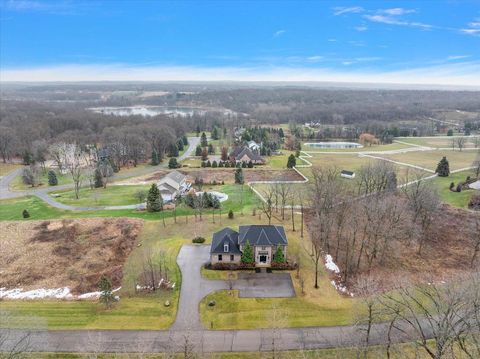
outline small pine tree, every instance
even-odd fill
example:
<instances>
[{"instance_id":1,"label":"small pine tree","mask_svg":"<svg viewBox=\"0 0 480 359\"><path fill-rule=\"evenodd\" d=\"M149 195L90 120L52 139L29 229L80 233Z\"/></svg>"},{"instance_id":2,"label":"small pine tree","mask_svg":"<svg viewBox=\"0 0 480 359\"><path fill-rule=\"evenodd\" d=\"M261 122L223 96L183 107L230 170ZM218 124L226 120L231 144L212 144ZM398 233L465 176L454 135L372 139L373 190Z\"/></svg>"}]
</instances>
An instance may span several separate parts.
<instances>
[{"instance_id":1,"label":"small pine tree","mask_svg":"<svg viewBox=\"0 0 480 359\"><path fill-rule=\"evenodd\" d=\"M248 164L248 168L253 168L254 166L252 161L249 161Z\"/></svg>"},{"instance_id":2,"label":"small pine tree","mask_svg":"<svg viewBox=\"0 0 480 359\"><path fill-rule=\"evenodd\" d=\"M106 308L110 308L115 300L112 290L112 284L110 280L104 275L103 275L100 280L99 285L100 295L99 299L101 303L105 305Z\"/></svg>"},{"instance_id":3,"label":"small pine tree","mask_svg":"<svg viewBox=\"0 0 480 359\"><path fill-rule=\"evenodd\" d=\"M439 177L448 177L450 173L449 164L449 163L446 157L444 156L440 161L437 166L436 173L437 173Z\"/></svg>"},{"instance_id":4,"label":"small pine tree","mask_svg":"<svg viewBox=\"0 0 480 359\"><path fill-rule=\"evenodd\" d=\"M228 218L231 219L235 218L234 217L234 212L231 210L229 210L228 214Z\"/></svg>"},{"instance_id":5,"label":"small pine tree","mask_svg":"<svg viewBox=\"0 0 480 359\"><path fill-rule=\"evenodd\" d=\"M224 162L223 161L219 161L218 167L221 168L225 167L224 164Z\"/></svg>"},{"instance_id":6,"label":"small pine tree","mask_svg":"<svg viewBox=\"0 0 480 359\"><path fill-rule=\"evenodd\" d=\"M203 147L207 147L208 145L207 137L206 136L205 132L202 132L201 139L201 146Z\"/></svg>"},{"instance_id":7,"label":"small pine tree","mask_svg":"<svg viewBox=\"0 0 480 359\"><path fill-rule=\"evenodd\" d=\"M241 257L241 262L244 263L254 263L254 259L253 250L249 242L248 240L243 250Z\"/></svg>"},{"instance_id":8,"label":"small pine tree","mask_svg":"<svg viewBox=\"0 0 480 359\"><path fill-rule=\"evenodd\" d=\"M237 170L235 172L235 183L238 184L244 184L244 179L243 172L241 168L237 168Z\"/></svg>"},{"instance_id":9,"label":"small pine tree","mask_svg":"<svg viewBox=\"0 0 480 359\"><path fill-rule=\"evenodd\" d=\"M94 172L94 186L95 188L99 188L103 187L103 180L101 172L97 167Z\"/></svg>"},{"instance_id":10,"label":"small pine tree","mask_svg":"<svg viewBox=\"0 0 480 359\"><path fill-rule=\"evenodd\" d=\"M49 170L48 173L48 182L50 186L54 186L58 185L58 180L56 174L53 170Z\"/></svg>"},{"instance_id":11,"label":"small pine tree","mask_svg":"<svg viewBox=\"0 0 480 359\"><path fill-rule=\"evenodd\" d=\"M212 168L217 168L218 166L217 161L214 160L212 163Z\"/></svg>"},{"instance_id":12,"label":"small pine tree","mask_svg":"<svg viewBox=\"0 0 480 359\"><path fill-rule=\"evenodd\" d=\"M285 261L284 253L280 247L277 247L276 251L274 255L273 261L276 263L284 263Z\"/></svg>"},{"instance_id":13,"label":"small pine tree","mask_svg":"<svg viewBox=\"0 0 480 359\"><path fill-rule=\"evenodd\" d=\"M247 168L247 163L244 161L242 161L242 168Z\"/></svg>"},{"instance_id":14,"label":"small pine tree","mask_svg":"<svg viewBox=\"0 0 480 359\"><path fill-rule=\"evenodd\" d=\"M294 155L292 153L288 158L287 164L287 168L292 168L296 166L296 159Z\"/></svg>"},{"instance_id":15,"label":"small pine tree","mask_svg":"<svg viewBox=\"0 0 480 359\"><path fill-rule=\"evenodd\" d=\"M197 124L196 129L196 136L198 137L200 133L200 128L199 124Z\"/></svg>"},{"instance_id":16,"label":"small pine tree","mask_svg":"<svg viewBox=\"0 0 480 359\"><path fill-rule=\"evenodd\" d=\"M151 165L155 166L159 165L160 162L158 154L156 150L153 150L151 156Z\"/></svg>"},{"instance_id":17,"label":"small pine tree","mask_svg":"<svg viewBox=\"0 0 480 359\"><path fill-rule=\"evenodd\" d=\"M207 160L206 165L206 167L211 167L211 163L210 160Z\"/></svg>"},{"instance_id":18,"label":"small pine tree","mask_svg":"<svg viewBox=\"0 0 480 359\"><path fill-rule=\"evenodd\" d=\"M198 146L196 147L195 156L201 156L202 154L202 147L200 146Z\"/></svg>"},{"instance_id":19,"label":"small pine tree","mask_svg":"<svg viewBox=\"0 0 480 359\"><path fill-rule=\"evenodd\" d=\"M174 169L179 167L177 160L175 157L171 157L173 158L170 158L168 166L170 169Z\"/></svg>"},{"instance_id":20,"label":"small pine tree","mask_svg":"<svg viewBox=\"0 0 480 359\"><path fill-rule=\"evenodd\" d=\"M208 147L208 154L215 154L215 150L212 144L209 144Z\"/></svg>"},{"instance_id":21,"label":"small pine tree","mask_svg":"<svg viewBox=\"0 0 480 359\"><path fill-rule=\"evenodd\" d=\"M447 136L453 136L453 130L451 129L450 128L447 132Z\"/></svg>"},{"instance_id":22,"label":"small pine tree","mask_svg":"<svg viewBox=\"0 0 480 359\"><path fill-rule=\"evenodd\" d=\"M182 138L183 144L185 146L189 145L188 144L188 140L187 136L184 135Z\"/></svg>"},{"instance_id":23,"label":"small pine tree","mask_svg":"<svg viewBox=\"0 0 480 359\"><path fill-rule=\"evenodd\" d=\"M281 127L278 133L280 138L284 138L285 137L284 132L282 128Z\"/></svg>"},{"instance_id":24,"label":"small pine tree","mask_svg":"<svg viewBox=\"0 0 480 359\"><path fill-rule=\"evenodd\" d=\"M184 145L182 139L179 139L177 142L177 147L179 151L183 151L184 149Z\"/></svg>"},{"instance_id":25,"label":"small pine tree","mask_svg":"<svg viewBox=\"0 0 480 359\"><path fill-rule=\"evenodd\" d=\"M156 184L154 182L148 192L147 199L147 211L152 212L158 212L162 210L163 208L163 200L160 192Z\"/></svg>"},{"instance_id":26,"label":"small pine tree","mask_svg":"<svg viewBox=\"0 0 480 359\"><path fill-rule=\"evenodd\" d=\"M29 211L26 209L24 209L22 213L23 218L29 218L30 216Z\"/></svg>"},{"instance_id":27,"label":"small pine tree","mask_svg":"<svg viewBox=\"0 0 480 359\"><path fill-rule=\"evenodd\" d=\"M179 150L176 144L174 143L169 146L168 154L169 152L169 157L177 157L179 154Z\"/></svg>"}]
</instances>

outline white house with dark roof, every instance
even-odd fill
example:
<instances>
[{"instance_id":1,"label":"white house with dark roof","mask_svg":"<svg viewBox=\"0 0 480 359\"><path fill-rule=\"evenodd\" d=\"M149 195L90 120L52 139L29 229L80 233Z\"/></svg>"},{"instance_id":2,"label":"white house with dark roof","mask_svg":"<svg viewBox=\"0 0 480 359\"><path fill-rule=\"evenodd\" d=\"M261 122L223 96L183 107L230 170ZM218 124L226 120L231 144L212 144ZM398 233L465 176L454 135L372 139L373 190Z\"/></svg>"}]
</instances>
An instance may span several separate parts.
<instances>
[{"instance_id":1,"label":"white house with dark roof","mask_svg":"<svg viewBox=\"0 0 480 359\"><path fill-rule=\"evenodd\" d=\"M186 176L179 172L174 170L162 178L157 184L163 199L166 202L172 201L175 197L180 196L186 192L190 188L190 184L186 180Z\"/></svg>"},{"instance_id":2,"label":"white house with dark roof","mask_svg":"<svg viewBox=\"0 0 480 359\"><path fill-rule=\"evenodd\" d=\"M248 226L239 226L239 231L237 232L229 228L225 228L220 231L213 234L211 248L210 252L212 264L224 263L225 264L240 264L242 251L248 242L252 247L256 266L270 267L275 253L280 246L286 259L288 241L283 226L271 225L250 225Z\"/></svg>"},{"instance_id":3,"label":"white house with dark roof","mask_svg":"<svg viewBox=\"0 0 480 359\"><path fill-rule=\"evenodd\" d=\"M354 179L355 177L355 172L346 170L342 170L340 176L341 174L341 177L349 179Z\"/></svg>"}]
</instances>

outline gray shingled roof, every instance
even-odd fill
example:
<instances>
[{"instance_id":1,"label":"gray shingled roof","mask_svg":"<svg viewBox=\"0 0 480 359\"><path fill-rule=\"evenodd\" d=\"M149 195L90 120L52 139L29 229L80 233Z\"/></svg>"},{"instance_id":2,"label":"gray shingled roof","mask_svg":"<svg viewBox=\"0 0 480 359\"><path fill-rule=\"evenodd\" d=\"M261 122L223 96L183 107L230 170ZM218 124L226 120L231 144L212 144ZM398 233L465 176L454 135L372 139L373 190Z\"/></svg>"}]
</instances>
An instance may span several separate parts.
<instances>
[{"instance_id":1,"label":"gray shingled roof","mask_svg":"<svg viewBox=\"0 0 480 359\"><path fill-rule=\"evenodd\" d=\"M239 229L238 240L240 245L244 245L247 241L253 246L258 245L262 246L275 245L287 245L288 242L283 226L269 225L251 225L249 226L240 226Z\"/></svg>"},{"instance_id":2,"label":"gray shingled roof","mask_svg":"<svg viewBox=\"0 0 480 359\"><path fill-rule=\"evenodd\" d=\"M255 161L263 161L263 158L257 154L252 152L248 147L244 146L242 147L237 147L231 152L230 156L235 158L236 161L241 160L241 158L245 155L247 155L250 160Z\"/></svg>"},{"instance_id":3,"label":"gray shingled roof","mask_svg":"<svg viewBox=\"0 0 480 359\"><path fill-rule=\"evenodd\" d=\"M238 244L238 233L235 231L227 227L213 234L211 249L210 253L217 253L221 254L225 253L232 254L241 254ZM229 251L227 252L224 251L224 243L228 243L229 247Z\"/></svg>"},{"instance_id":4,"label":"gray shingled roof","mask_svg":"<svg viewBox=\"0 0 480 359\"><path fill-rule=\"evenodd\" d=\"M175 170L166 175L166 177L168 177L175 181L176 182L180 184L185 178L186 176L179 172Z\"/></svg>"}]
</instances>

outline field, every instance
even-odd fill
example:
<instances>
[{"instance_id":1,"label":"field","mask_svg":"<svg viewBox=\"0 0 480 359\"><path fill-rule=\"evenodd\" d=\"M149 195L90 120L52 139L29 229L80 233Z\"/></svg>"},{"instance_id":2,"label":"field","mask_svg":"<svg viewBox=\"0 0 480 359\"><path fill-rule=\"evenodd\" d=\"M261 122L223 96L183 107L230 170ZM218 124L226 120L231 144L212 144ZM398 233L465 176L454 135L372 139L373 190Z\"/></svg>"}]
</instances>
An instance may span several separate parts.
<instances>
[{"instance_id":1,"label":"field","mask_svg":"<svg viewBox=\"0 0 480 359\"><path fill-rule=\"evenodd\" d=\"M21 175L17 175L10 184L10 189L12 190L23 191L28 190L33 188L32 186L23 184ZM66 184L73 183L71 176L67 175L59 175L57 172L57 177L58 185L62 185ZM35 188L39 188L48 187L48 177L47 173L42 173L39 179L39 185L34 187Z\"/></svg>"},{"instance_id":2,"label":"field","mask_svg":"<svg viewBox=\"0 0 480 359\"><path fill-rule=\"evenodd\" d=\"M361 148L334 149L320 148L306 145L306 143L323 142L321 141L313 140L311 141L305 141L302 145L302 150L308 152L350 152L357 153L355 152L376 151L386 151L403 149L412 147L407 145L395 142L391 144L369 146Z\"/></svg>"},{"instance_id":3,"label":"field","mask_svg":"<svg viewBox=\"0 0 480 359\"><path fill-rule=\"evenodd\" d=\"M400 141L417 145L432 147L437 148L452 148L452 141L456 137L448 137L442 136L437 138L433 137L425 137L421 138L411 137L402 137L397 139ZM466 142L465 145L466 148L475 148L475 137L469 137ZM458 147L455 143L455 149ZM477 136L477 140L479 139Z\"/></svg>"},{"instance_id":4,"label":"field","mask_svg":"<svg viewBox=\"0 0 480 359\"><path fill-rule=\"evenodd\" d=\"M437 177L432 180L438 191L441 198L443 202L447 203L455 207L464 208L468 208L468 203L475 190L464 190L459 193L450 191L449 187L452 182L456 185L460 182L465 181L467 176L475 177L474 172L467 171L463 171L458 173L452 174L447 177Z\"/></svg>"},{"instance_id":5,"label":"field","mask_svg":"<svg viewBox=\"0 0 480 359\"><path fill-rule=\"evenodd\" d=\"M477 155L477 151L458 151L438 150L436 151L431 151L411 152L389 155L383 155L381 156L396 161L408 163L435 171L438 163L445 155L450 165L450 170L455 170L470 167L474 161Z\"/></svg>"},{"instance_id":6,"label":"field","mask_svg":"<svg viewBox=\"0 0 480 359\"><path fill-rule=\"evenodd\" d=\"M68 286L74 294L81 294L97 290L100 277L105 275L111 278L113 285L117 287L121 284L123 274L122 270L123 264L135 245L139 233L143 225L143 221L128 219L91 219L85 220L10 222L6 221L0 222L0 243L2 250L0 254L0 263L4 263L0 280L0 287L13 288L21 287L25 290L44 288L58 288Z\"/></svg>"},{"instance_id":7,"label":"field","mask_svg":"<svg viewBox=\"0 0 480 359\"><path fill-rule=\"evenodd\" d=\"M23 167L19 164L7 163L0 163L0 177L1 177L18 168Z\"/></svg>"}]
</instances>

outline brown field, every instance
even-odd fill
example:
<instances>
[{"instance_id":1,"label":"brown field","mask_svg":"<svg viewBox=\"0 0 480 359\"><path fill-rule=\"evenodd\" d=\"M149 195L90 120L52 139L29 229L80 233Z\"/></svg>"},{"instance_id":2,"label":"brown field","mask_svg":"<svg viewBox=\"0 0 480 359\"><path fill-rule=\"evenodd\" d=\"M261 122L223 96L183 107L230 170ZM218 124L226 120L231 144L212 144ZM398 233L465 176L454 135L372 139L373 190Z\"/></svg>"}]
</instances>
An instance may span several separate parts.
<instances>
[{"instance_id":1,"label":"brown field","mask_svg":"<svg viewBox=\"0 0 480 359\"><path fill-rule=\"evenodd\" d=\"M187 169L183 168L178 170L183 174L187 175L189 180L194 181L196 177L203 179L204 183L209 183L215 181L219 183L223 182L226 184L234 184L234 176L235 168L215 168ZM287 180L304 180L301 176L293 170L276 170L265 168L258 168L248 169L243 169L245 182L258 181ZM140 181L153 182L163 177L168 171L159 171L143 178L137 178L136 180Z\"/></svg>"},{"instance_id":2,"label":"brown field","mask_svg":"<svg viewBox=\"0 0 480 359\"><path fill-rule=\"evenodd\" d=\"M83 219L81 220L67 220L16 222L10 221L0 222L0 287L29 289L44 288L55 288L68 286L74 294L98 290L98 282L102 275L108 276L116 288L120 285L123 275L123 266L126 259L134 247L139 233L143 225L143 221L136 219Z\"/></svg>"}]
</instances>

